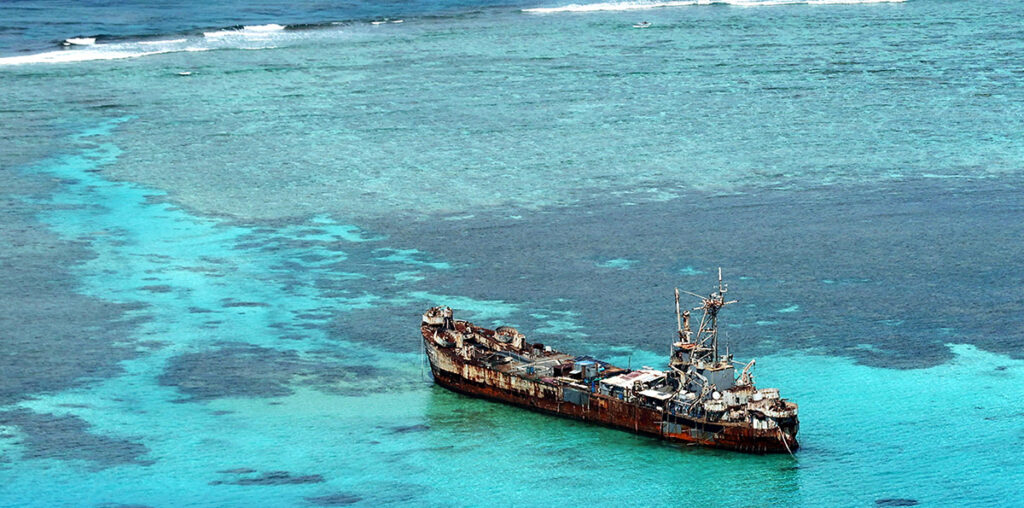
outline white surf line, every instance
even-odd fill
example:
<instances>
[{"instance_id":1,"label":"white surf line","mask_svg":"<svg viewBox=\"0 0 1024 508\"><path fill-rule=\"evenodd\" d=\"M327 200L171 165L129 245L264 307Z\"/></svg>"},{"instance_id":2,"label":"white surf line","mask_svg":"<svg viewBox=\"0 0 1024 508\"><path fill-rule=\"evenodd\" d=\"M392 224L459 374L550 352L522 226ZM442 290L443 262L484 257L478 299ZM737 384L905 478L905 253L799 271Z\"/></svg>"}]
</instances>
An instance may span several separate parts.
<instances>
[{"instance_id":1,"label":"white surf line","mask_svg":"<svg viewBox=\"0 0 1024 508\"><path fill-rule=\"evenodd\" d=\"M268 46L266 41L278 38L285 29L284 25L274 24L248 26L234 30L222 30L203 33L203 37L197 37L119 42L106 44L95 44L95 38L71 38L64 41L65 49L40 53L7 57L0 57L0 66L10 65L71 63L102 60L112 60L133 58L175 52L198 52L216 49L269 49L276 46Z\"/></svg>"}]
</instances>

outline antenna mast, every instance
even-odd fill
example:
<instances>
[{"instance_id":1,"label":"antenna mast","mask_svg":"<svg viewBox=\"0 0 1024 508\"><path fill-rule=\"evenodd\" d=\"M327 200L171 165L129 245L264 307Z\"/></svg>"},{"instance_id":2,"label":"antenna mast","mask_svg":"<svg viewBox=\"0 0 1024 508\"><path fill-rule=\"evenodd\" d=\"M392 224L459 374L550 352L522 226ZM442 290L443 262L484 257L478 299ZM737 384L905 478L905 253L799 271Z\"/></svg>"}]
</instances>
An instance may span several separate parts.
<instances>
[{"instance_id":1,"label":"antenna mast","mask_svg":"<svg viewBox=\"0 0 1024 508\"><path fill-rule=\"evenodd\" d=\"M680 306L679 289L675 287L675 310L677 318L677 329L680 340L684 338L683 330L681 320Z\"/></svg>"},{"instance_id":2,"label":"antenna mast","mask_svg":"<svg viewBox=\"0 0 1024 508\"><path fill-rule=\"evenodd\" d=\"M696 361L710 360L713 364L719 362L718 343L717 312L724 306L736 302L736 300L725 301L724 294L728 291L727 286L723 283L721 267L719 267L719 279L718 290L707 297L702 297L702 305L693 310L703 310L697 342L700 347L693 350L692 359Z\"/></svg>"}]
</instances>

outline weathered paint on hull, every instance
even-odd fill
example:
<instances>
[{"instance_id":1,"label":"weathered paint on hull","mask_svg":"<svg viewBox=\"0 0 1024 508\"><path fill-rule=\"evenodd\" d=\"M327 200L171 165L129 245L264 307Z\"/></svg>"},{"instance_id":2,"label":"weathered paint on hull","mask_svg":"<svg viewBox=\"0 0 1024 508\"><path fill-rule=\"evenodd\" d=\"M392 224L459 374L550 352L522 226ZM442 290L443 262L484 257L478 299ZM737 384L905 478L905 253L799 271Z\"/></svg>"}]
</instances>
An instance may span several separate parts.
<instances>
[{"instance_id":1,"label":"weathered paint on hull","mask_svg":"<svg viewBox=\"0 0 1024 508\"><path fill-rule=\"evenodd\" d=\"M433 375L436 383L455 392L502 402L544 413L602 425L667 440L752 453L785 453L797 450L798 442L776 430L759 430L736 424L716 424L680 418L655 410L627 403L618 399L594 393L590 393L589 404L583 406L564 401L559 387L464 363L435 348L430 341L426 341Z\"/></svg>"}]
</instances>

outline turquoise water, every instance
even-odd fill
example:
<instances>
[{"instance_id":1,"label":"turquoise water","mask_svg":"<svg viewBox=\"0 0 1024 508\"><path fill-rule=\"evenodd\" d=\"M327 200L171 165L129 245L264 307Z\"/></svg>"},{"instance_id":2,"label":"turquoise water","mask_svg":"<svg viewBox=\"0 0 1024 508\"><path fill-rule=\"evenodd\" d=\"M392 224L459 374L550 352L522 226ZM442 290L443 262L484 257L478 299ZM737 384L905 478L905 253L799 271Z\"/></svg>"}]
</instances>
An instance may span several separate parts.
<instances>
[{"instance_id":1,"label":"turquoise water","mask_svg":"<svg viewBox=\"0 0 1024 508\"><path fill-rule=\"evenodd\" d=\"M79 5L34 1L0 6L0 165L1 301L0 506L597 505L1015 505L1024 486L1023 356L1024 184L1024 12L1013 2L910 1L905 2L535 3L406 2L384 5L247 4ZM720 265L739 303L723 311L723 337L740 359L757 357L757 380L801 404L801 449L794 457L760 457L678 446L466 398L432 386L419 355L418 316L427 307L445 303L482 326L515 325L538 341L632 365L662 365L674 327L672 288L707 291ZM96 44L62 48L60 40L96 36Z\"/></svg>"}]
</instances>

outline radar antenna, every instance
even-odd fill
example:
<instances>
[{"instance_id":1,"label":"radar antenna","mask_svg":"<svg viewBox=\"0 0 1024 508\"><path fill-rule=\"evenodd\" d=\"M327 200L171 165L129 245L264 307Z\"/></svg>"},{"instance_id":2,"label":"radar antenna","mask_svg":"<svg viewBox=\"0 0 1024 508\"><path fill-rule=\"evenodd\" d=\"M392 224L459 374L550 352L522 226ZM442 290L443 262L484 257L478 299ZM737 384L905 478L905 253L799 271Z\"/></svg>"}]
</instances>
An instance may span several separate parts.
<instances>
[{"instance_id":1,"label":"radar antenna","mask_svg":"<svg viewBox=\"0 0 1024 508\"><path fill-rule=\"evenodd\" d=\"M691 356L692 361L709 361L716 364L719 360L718 345L718 337L717 314L722 307L737 302L737 300L726 301L724 295L728 290L727 285L722 282L722 270L719 266L719 281L717 290L706 297L701 296L702 305L693 309L703 311L697 337L698 347L693 349Z\"/></svg>"}]
</instances>

